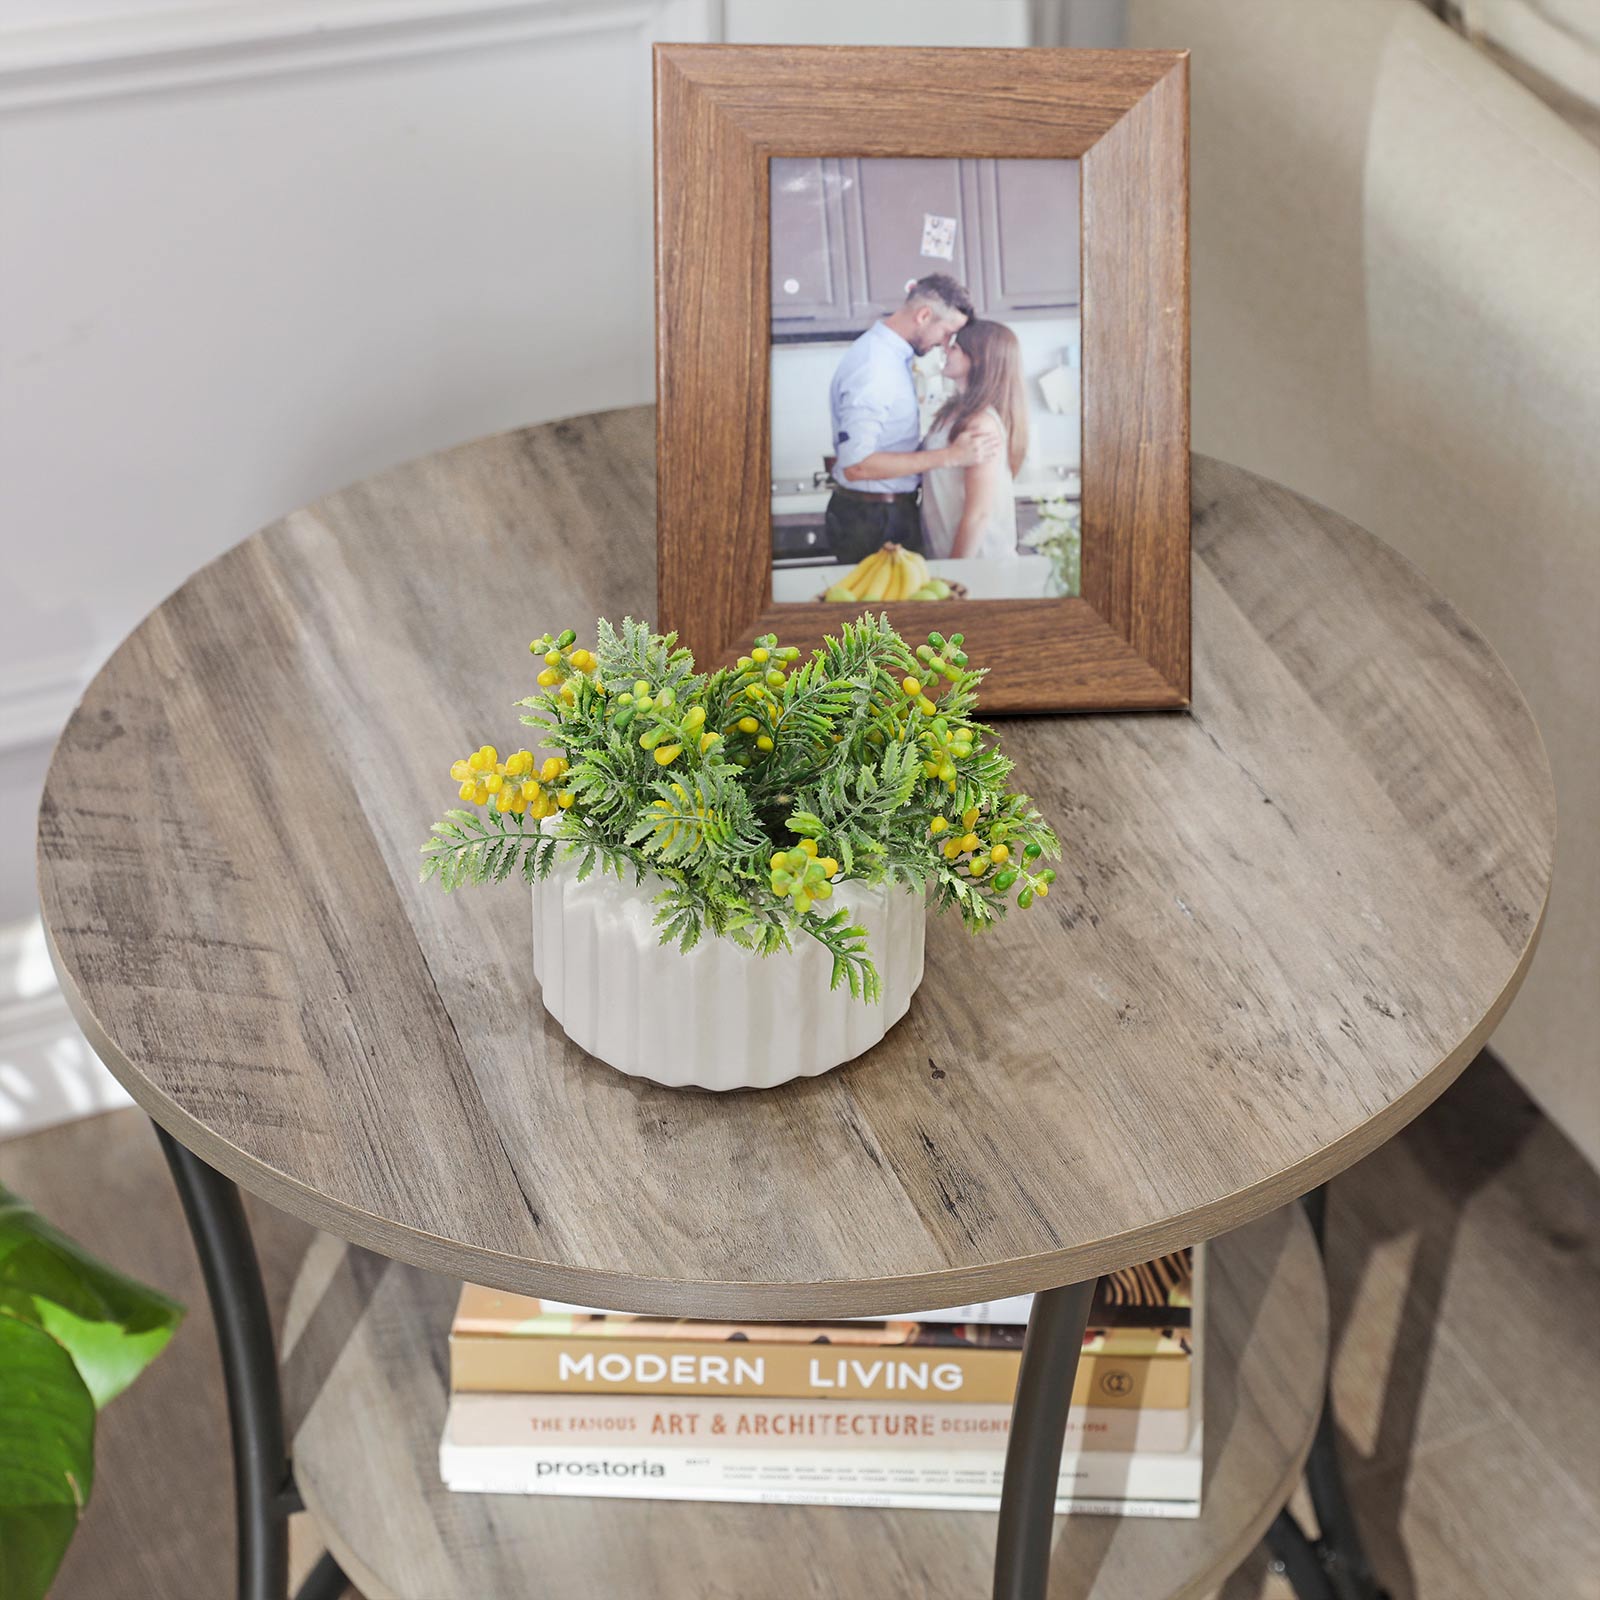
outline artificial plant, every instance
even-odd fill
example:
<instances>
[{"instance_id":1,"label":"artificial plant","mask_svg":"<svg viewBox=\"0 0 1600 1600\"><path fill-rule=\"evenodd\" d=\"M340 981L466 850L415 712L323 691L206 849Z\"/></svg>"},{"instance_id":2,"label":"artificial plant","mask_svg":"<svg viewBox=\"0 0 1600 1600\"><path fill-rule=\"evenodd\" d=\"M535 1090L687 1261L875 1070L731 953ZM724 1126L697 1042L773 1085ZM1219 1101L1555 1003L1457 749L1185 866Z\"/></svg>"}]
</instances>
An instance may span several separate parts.
<instances>
[{"instance_id":1,"label":"artificial plant","mask_svg":"<svg viewBox=\"0 0 1600 1600\"><path fill-rule=\"evenodd\" d=\"M938 909L955 909L974 932L999 920L1013 897L1021 908L1049 894L1058 842L1027 796L1008 789L1012 764L975 716L982 671L969 662L959 633L910 647L884 618L867 614L806 656L768 635L731 666L699 673L689 652L635 620L597 624L595 650L578 645L573 629L536 639L539 693L517 703L554 754L540 762L525 748L504 758L487 743L451 767L459 798L478 808L449 810L423 848L422 876L452 889L463 883L545 876L561 851L577 857L580 880L595 870L663 879L656 922L685 951L709 933L765 954L788 948L797 934L817 939L833 956L832 981L864 999L877 999L881 986L861 927L829 903L839 883L889 881L929 895Z\"/></svg>"}]
</instances>

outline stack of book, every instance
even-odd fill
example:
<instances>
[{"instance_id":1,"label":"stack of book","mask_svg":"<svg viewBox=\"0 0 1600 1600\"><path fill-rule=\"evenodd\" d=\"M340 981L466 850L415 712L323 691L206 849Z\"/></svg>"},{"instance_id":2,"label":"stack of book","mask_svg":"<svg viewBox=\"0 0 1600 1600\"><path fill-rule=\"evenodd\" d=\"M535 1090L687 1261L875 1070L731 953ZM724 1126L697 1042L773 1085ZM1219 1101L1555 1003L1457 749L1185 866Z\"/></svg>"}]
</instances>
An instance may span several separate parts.
<instances>
[{"instance_id":1,"label":"stack of book","mask_svg":"<svg viewBox=\"0 0 1600 1600\"><path fill-rule=\"evenodd\" d=\"M615 1314L466 1285L450 1334L451 1398L441 1450L442 1479L451 1489L474 1492L964 1509L997 1508L1014 1394L1031 1295L889 1319L807 1323L725 1323ZM1184 1251L1100 1280L1075 1382L1058 1495L1058 1510L1163 1517L1197 1516L1201 1484L1200 1254Z\"/></svg>"}]
</instances>

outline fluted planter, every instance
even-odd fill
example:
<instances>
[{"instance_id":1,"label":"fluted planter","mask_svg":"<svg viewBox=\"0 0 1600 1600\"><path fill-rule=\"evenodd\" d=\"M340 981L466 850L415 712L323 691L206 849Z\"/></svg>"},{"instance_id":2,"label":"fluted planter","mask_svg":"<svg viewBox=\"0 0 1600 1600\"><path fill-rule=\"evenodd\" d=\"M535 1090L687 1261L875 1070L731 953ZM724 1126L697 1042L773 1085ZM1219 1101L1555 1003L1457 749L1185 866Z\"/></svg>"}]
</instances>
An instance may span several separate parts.
<instances>
[{"instance_id":1,"label":"fluted planter","mask_svg":"<svg viewBox=\"0 0 1600 1600\"><path fill-rule=\"evenodd\" d=\"M852 997L845 985L830 991L831 958L819 943L803 935L792 951L764 957L709 935L687 953L659 941L654 900L665 884L652 878L639 885L596 871L580 884L575 861L559 857L548 877L533 886L534 965L546 1008L578 1046L622 1072L669 1086L717 1090L769 1088L796 1078L820 1074L867 1051L904 1015L923 976L925 910L922 896L899 887L840 884L829 907L845 906L867 930L870 953L882 979L882 999L869 1004Z\"/></svg>"}]
</instances>

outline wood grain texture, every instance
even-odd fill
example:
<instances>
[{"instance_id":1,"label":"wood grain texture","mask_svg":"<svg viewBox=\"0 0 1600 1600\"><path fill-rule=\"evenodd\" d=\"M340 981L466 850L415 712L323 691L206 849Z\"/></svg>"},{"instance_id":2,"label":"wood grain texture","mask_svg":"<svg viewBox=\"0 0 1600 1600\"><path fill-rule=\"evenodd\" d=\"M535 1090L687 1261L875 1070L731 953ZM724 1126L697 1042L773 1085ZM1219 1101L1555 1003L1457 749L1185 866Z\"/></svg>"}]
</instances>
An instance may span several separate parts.
<instances>
[{"instance_id":1,"label":"wood grain texture","mask_svg":"<svg viewBox=\"0 0 1600 1600\"><path fill-rule=\"evenodd\" d=\"M1525 1594L1583 1596L1600 1566L1600 1476L1594 1464L1600 1429L1600 1370L1570 1358L1600 1317L1600 1177L1487 1054L1397 1137L1330 1186L1328 1267L1334 1399L1349 1490L1382 1582L1414 1600L1501 1600ZM203 1290L169 1177L142 1113L126 1109L0 1143L0 1177L109 1260L187 1300L191 1310L178 1344L100 1419L95 1495L52 1594L55 1600L149 1600L149 1596L225 1595L232 1578L227 1434ZM270 1303L284 1305L303 1254L304 1224L252 1203ZM1295 1600L1257 1551L1224 1587L1217 1600ZM302 1572L322 1549L309 1517L291 1523L291 1558ZM159 1475L143 1470L154 1446L166 1464ZM1086 1537L1082 1519L1063 1525L1073 1539Z\"/></svg>"},{"instance_id":2,"label":"wood grain texture","mask_svg":"<svg viewBox=\"0 0 1600 1600\"><path fill-rule=\"evenodd\" d=\"M438 1483L437 1449L447 1400L442 1353L458 1286L324 1238L312 1251L293 1294L285 1332L285 1369L297 1420L294 1447L298 1483L332 1548L371 1600L483 1600L524 1595L532 1573L544 1594L593 1593L642 1600L876 1600L885 1595L960 1600L987 1592L997 1519L988 1514L453 1495ZM1208 1268L1205 1361L1206 1471L1202 1517L1195 1521L1059 1517L1050 1593L1059 1600L1190 1600L1213 1589L1252 1549L1298 1479L1319 1411L1327 1338L1326 1297L1314 1242L1296 1207L1214 1242Z\"/></svg>"},{"instance_id":3,"label":"wood grain texture","mask_svg":"<svg viewBox=\"0 0 1600 1600\"><path fill-rule=\"evenodd\" d=\"M1550 778L1535 726L1513 683L1479 635L1399 558L1351 524L1249 474L1196 460L1196 708L1192 715L1014 719L1002 727L1021 782L1060 830L1067 856L1054 895L975 942L945 918L929 923L926 980L905 1020L853 1065L770 1093L709 1098L626 1079L571 1046L539 1005L525 892L512 887L446 896L416 881L417 845L454 793L447 766L464 749L517 736L511 702L530 687L525 641L545 628L651 612L650 412L585 417L480 442L376 476L264 530L200 572L138 628L91 685L56 750L40 815L39 868L46 923L65 990L90 1040L144 1107L206 1159L273 1203L358 1243L451 1276L622 1310L766 1317L884 1313L1039 1288L1114 1269L1244 1223L1341 1170L1391 1136L1445 1087L1493 1029L1531 957L1549 883L1553 828Z\"/></svg>"},{"instance_id":4,"label":"wood grain texture","mask_svg":"<svg viewBox=\"0 0 1600 1600\"><path fill-rule=\"evenodd\" d=\"M771 596L769 370L769 160L776 156L1082 158L1083 594L1081 598L942 604L938 626L965 631L969 651L991 664L987 704L999 711L1179 708L1190 700L1187 55L1181 52L898 49L657 45L655 55L659 615L706 662L730 659L764 631L812 644L841 619L838 605L774 605ZM906 602L882 608L908 632L930 626L924 607Z\"/></svg>"}]
</instances>

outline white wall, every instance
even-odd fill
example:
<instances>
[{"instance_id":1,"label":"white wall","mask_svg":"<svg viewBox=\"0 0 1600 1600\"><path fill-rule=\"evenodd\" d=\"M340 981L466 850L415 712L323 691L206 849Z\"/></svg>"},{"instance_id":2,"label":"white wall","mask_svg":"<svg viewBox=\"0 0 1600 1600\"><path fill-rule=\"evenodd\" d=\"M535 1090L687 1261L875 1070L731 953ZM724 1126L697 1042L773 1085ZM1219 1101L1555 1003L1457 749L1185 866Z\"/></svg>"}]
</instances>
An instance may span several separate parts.
<instances>
[{"instance_id":1,"label":"white wall","mask_svg":"<svg viewBox=\"0 0 1600 1600\"><path fill-rule=\"evenodd\" d=\"M818 44L1020 46L1029 43L1029 0L862 0L723 0L725 37L728 42Z\"/></svg>"},{"instance_id":2,"label":"white wall","mask_svg":"<svg viewBox=\"0 0 1600 1600\"><path fill-rule=\"evenodd\" d=\"M49 747L88 676L142 615L202 562L286 510L392 462L480 434L579 411L649 401L652 391L649 41L654 38L861 43L1024 43L1025 0L806 0L0 0L0 746L0 966L31 943L33 817ZM53 1049L48 995L8 1004L0 976L0 1135L75 1105L68 1077L39 1083L73 1052Z\"/></svg>"}]
</instances>

